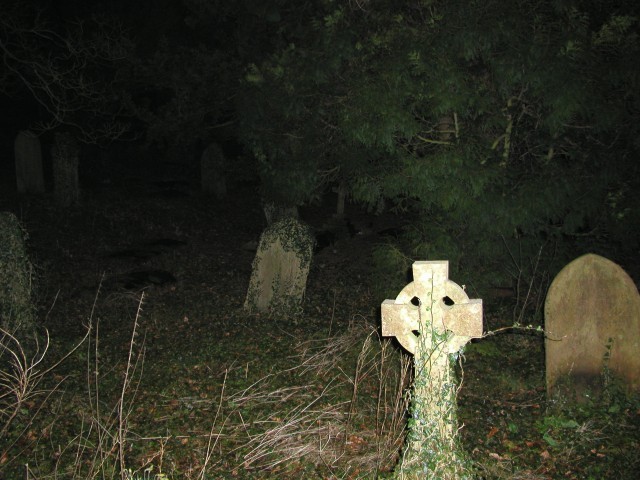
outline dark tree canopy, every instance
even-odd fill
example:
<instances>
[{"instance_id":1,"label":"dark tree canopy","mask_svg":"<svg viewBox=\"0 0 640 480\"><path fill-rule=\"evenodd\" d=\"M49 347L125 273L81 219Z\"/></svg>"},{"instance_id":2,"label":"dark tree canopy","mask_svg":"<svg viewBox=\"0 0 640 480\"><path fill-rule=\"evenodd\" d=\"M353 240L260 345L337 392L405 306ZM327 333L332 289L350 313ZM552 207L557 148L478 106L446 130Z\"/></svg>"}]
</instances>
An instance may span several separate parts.
<instances>
[{"instance_id":1,"label":"dark tree canopy","mask_svg":"<svg viewBox=\"0 0 640 480\"><path fill-rule=\"evenodd\" d=\"M57 123L92 127L91 134L114 134L123 104L134 115L148 140L167 144L204 144L232 137L254 158L266 200L286 206L302 205L335 188L375 211L395 209L413 214L408 253L415 258L448 258L456 265L481 272L500 269L510 250L532 255L546 244L619 256L638 250L639 67L638 4L628 0L609 5L590 0L451 1L438 0L284 1L167 0L153 7L101 3L103 12L161 23L161 34L145 25L129 25L133 45L107 21L90 28L51 30L34 9L29 16L15 9L1 19L0 46L5 67L0 85L7 95L25 87Z\"/></svg>"},{"instance_id":2,"label":"dark tree canopy","mask_svg":"<svg viewBox=\"0 0 640 480\"><path fill-rule=\"evenodd\" d=\"M130 52L131 43L118 22L102 15L93 15L82 18L68 15L61 5L52 5L47 2L24 2L8 1L2 3L2 15L0 19L0 55L3 67L0 76L0 93L8 97L21 100L25 104L34 103L40 111L39 118L34 118L31 127L43 131L61 127L72 130L79 140L94 143L113 140L126 134L128 120L124 113L123 86L118 75Z\"/></svg>"},{"instance_id":3,"label":"dark tree canopy","mask_svg":"<svg viewBox=\"0 0 640 480\"><path fill-rule=\"evenodd\" d=\"M629 252L637 248L638 202L638 64L638 7L633 2L622 2L615 8L602 9L600 2L506 2L415 1L341 2L319 1L304 9L286 9L274 3L282 46L260 61L248 63L239 108L243 140L258 153L266 186L280 195L287 184L285 202L297 203L311 199L324 180L345 180L354 199L378 208L385 204L418 214L413 246L415 256L446 258L471 263L470 257L487 259L516 245L532 254L546 242L561 240L572 248Z\"/></svg>"}]
</instances>

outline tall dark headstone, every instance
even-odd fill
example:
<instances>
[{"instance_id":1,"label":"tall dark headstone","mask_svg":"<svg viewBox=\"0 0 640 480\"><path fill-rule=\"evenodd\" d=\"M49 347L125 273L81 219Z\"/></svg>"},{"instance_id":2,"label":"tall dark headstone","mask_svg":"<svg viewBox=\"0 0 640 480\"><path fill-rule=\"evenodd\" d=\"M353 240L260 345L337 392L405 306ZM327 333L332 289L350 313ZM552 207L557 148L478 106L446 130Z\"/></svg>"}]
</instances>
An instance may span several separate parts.
<instances>
[{"instance_id":1,"label":"tall dark headstone","mask_svg":"<svg viewBox=\"0 0 640 480\"><path fill-rule=\"evenodd\" d=\"M226 175L225 171L226 165L226 160L222 148L216 143L210 143L201 155L201 185L203 193L212 194L219 200L224 198L227 194Z\"/></svg>"},{"instance_id":2,"label":"tall dark headstone","mask_svg":"<svg viewBox=\"0 0 640 480\"><path fill-rule=\"evenodd\" d=\"M42 161L41 143L38 137L33 133L29 131L22 131L17 134L14 144L16 175L17 189L18 193L32 193L39 194L45 191Z\"/></svg>"},{"instance_id":3,"label":"tall dark headstone","mask_svg":"<svg viewBox=\"0 0 640 480\"><path fill-rule=\"evenodd\" d=\"M80 149L76 140L70 133L64 132L55 133L55 143L52 149L53 175L54 185L54 197L58 206L67 207L79 204L80 191L78 169Z\"/></svg>"}]
</instances>

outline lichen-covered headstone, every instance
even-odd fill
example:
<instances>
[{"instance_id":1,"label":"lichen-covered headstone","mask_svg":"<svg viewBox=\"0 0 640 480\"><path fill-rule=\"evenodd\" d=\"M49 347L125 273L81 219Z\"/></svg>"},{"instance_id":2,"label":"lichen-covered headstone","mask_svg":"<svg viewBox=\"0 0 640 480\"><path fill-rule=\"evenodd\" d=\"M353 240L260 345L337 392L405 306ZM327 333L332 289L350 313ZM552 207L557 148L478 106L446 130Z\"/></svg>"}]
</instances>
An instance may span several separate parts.
<instances>
[{"instance_id":1,"label":"lichen-covered headstone","mask_svg":"<svg viewBox=\"0 0 640 480\"><path fill-rule=\"evenodd\" d=\"M227 196L226 174L225 175L226 160L222 148L216 143L210 143L203 152L201 158L201 186L203 193L212 194L218 199L222 199Z\"/></svg>"},{"instance_id":2,"label":"lichen-covered headstone","mask_svg":"<svg viewBox=\"0 0 640 480\"><path fill-rule=\"evenodd\" d=\"M66 207L77 205L79 202L80 193L78 173L78 168L80 149L76 140L69 132L60 132L55 134L55 143L52 149L53 179L54 181L54 197L56 202L59 206Z\"/></svg>"},{"instance_id":3,"label":"lichen-covered headstone","mask_svg":"<svg viewBox=\"0 0 640 480\"><path fill-rule=\"evenodd\" d=\"M39 194L45 191L43 171L41 146L39 138L33 133L29 131L22 131L17 134L14 144L16 175L17 189L18 193L32 193Z\"/></svg>"},{"instance_id":4,"label":"lichen-covered headstone","mask_svg":"<svg viewBox=\"0 0 640 480\"><path fill-rule=\"evenodd\" d=\"M634 283L622 268L610 260L594 254L587 254L576 259L563 268L551 284L545 303L546 359L547 392L550 399L558 394L569 400L584 401L587 395L600 392L609 380L614 377L622 381L630 391L640 392L640 297Z\"/></svg>"},{"instance_id":5,"label":"lichen-covered headstone","mask_svg":"<svg viewBox=\"0 0 640 480\"><path fill-rule=\"evenodd\" d=\"M297 207L295 206L277 204L273 202L267 201L263 201L263 209L267 223L269 226L279 221L284 219L291 218L298 219L298 214Z\"/></svg>"},{"instance_id":6,"label":"lichen-covered headstone","mask_svg":"<svg viewBox=\"0 0 640 480\"><path fill-rule=\"evenodd\" d=\"M469 299L463 288L448 279L448 261L423 261L413 263L413 281L406 286L394 300L385 300L381 306L383 336L394 336L405 349L414 356L414 382L411 398L410 416L407 440L402 458L395 472L395 477L414 480L431 478L438 479L452 479L467 478L468 470L465 459L458 446L457 435L456 395L457 387L452 371L453 363L462 347L472 338L482 336L482 299Z\"/></svg>"},{"instance_id":7,"label":"lichen-covered headstone","mask_svg":"<svg viewBox=\"0 0 640 480\"><path fill-rule=\"evenodd\" d=\"M34 321L34 310L31 300L31 265L27 257L24 241L26 236L18 220L11 212L0 212L0 326L6 331L11 332L32 328Z\"/></svg>"},{"instance_id":8,"label":"lichen-covered headstone","mask_svg":"<svg viewBox=\"0 0 640 480\"><path fill-rule=\"evenodd\" d=\"M314 238L309 227L292 218L286 218L275 223L267 228L262 234L254 261L250 282L244 306L249 312L269 312L273 314L296 314L302 303L313 252Z\"/></svg>"}]
</instances>

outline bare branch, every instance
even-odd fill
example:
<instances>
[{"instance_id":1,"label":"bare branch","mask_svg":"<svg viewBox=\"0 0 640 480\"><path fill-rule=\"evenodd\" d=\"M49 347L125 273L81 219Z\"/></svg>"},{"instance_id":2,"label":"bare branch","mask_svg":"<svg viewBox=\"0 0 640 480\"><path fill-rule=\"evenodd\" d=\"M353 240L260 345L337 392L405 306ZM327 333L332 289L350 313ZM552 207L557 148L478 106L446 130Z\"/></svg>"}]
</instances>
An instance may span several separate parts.
<instances>
[{"instance_id":1,"label":"bare branch","mask_svg":"<svg viewBox=\"0 0 640 480\"><path fill-rule=\"evenodd\" d=\"M41 119L35 126L39 131L50 130L62 125L76 129L78 140L91 143L120 138L127 130L127 125L122 121L124 114L122 96L117 93L117 73L119 65L127 58L131 45L121 26L96 17L89 20L71 22L66 25L66 31L57 31L43 19L43 11L13 7L9 7L0 18L0 54L3 67L0 77L0 91L15 98L26 93L47 112L49 118Z\"/></svg>"}]
</instances>

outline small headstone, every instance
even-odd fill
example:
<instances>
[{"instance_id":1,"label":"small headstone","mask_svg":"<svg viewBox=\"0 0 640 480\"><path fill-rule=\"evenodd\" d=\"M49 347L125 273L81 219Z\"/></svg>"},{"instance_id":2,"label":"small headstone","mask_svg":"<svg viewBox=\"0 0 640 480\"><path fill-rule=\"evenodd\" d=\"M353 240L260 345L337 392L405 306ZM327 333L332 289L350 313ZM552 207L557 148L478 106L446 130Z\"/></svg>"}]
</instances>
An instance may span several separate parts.
<instances>
[{"instance_id":1,"label":"small headstone","mask_svg":"<svg viewBox=\"0 0 640 480\"><path fill-rule=\"evenodd\" d=\"M80 193L78 173L78 167L80 150L76 140L70 133L64 132L55 134L55 143L52 149L53 179L54 181L54 197L58 206L67 207L79 204Z\"/></svg>"},{"instance_id":2,"label":"small headstone","mask_svg":"<svg viewBox=\"0 0 640 480\"><path fill-rule=\"evenodd\" d=\"M227 194L226 176L225 172L226 162L222 148L216 143L211 143L203 152L201 158L201 186L203 193L212 194L219 200L224 198Z\"/></svg>"},{"instance_id":3,"label":"small headstone","mask_svg":"<svg viewBox=\"0 0 640 480\"><path fill-rule=\"evenodd\" d=\"M17 218L10 212L0 212L0 327L6 331L13 333L17 330L29 329L33 326L35 313L31 300L31 264L28 260L24 242L26 236Z\"/></svg>"},{"instance_id":4,"label":"small headstone","mask_svg":"<svg viewBox=\"0 0 640 480\"><path fill-rule=\"evenodd\" d=\"M253 264L252 273L244 307L251 312L267 312L279 314L295 314L301 305L304 295L312 257L314 240L309 227L292 218L288 218L277 222L267 228L262 234Z\"/></svg>"},{"instance_id":5,"label":"small headstone","mask_svg":"<svg viewBox=\"0 0 640 480\"><path fill-rule=\"evenodd\" d=\"M458 447L456 417L456 399L457 387L452 370L452 362L462 347L472 338L482 336L482 299L470 300L463 288L448 279L448 261L424 261L413 263L413 281L406 286L394 300L385 300L381 308L383 336L394 336L405 349L414 356L414 383L411 397L410 420L406 443L402 459L395 473L396 478L416 480L426 478L462 478L466 473L466 462Z\"/></svg>"},{"instance_id":6,"label":"small headstone","mask_svg":"<svg viewBox=\"0 0 640 480\"><path fill-rule=\"evenodd\" d=\"M45 191L43 171L41 146L39 138L33 133L29 131L20 131L17 136L14 145L17 188L18 193L34 193L39 194Z\"/></svg>"},{"instance_id":7,"label":"small headstone","mask_svg":"<svg viewBox=\"0 0 640 480\"><path fill-rule=\"evenodd\" d=\"M586 395L600 392L612 375L623 382L630 391L640 392L640 297L634 283L624 270L612 261L594 254L587 254L573 261L563 268L551 284L545 303L546 359L546 371L547 391L549 397L560 394L571 400L584 401Z\"/></svg>"}]
</instances>

